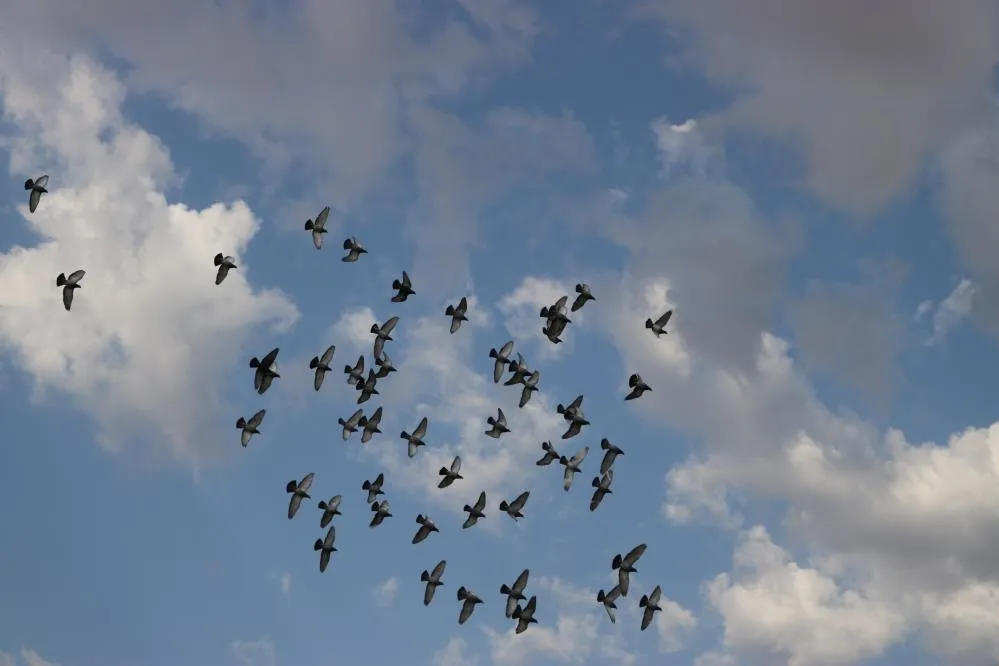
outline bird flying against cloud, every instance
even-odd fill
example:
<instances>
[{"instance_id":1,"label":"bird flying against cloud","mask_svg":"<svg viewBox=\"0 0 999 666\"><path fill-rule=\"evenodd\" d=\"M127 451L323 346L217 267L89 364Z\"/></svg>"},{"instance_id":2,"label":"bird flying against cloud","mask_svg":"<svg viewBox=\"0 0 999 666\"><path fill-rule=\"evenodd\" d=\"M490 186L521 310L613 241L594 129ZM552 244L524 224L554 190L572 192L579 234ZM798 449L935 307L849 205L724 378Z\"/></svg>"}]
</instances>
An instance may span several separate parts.
<instances>
[{"instance_id":1,"label":"bird flying against cloud","mask_svg":"<svg viewBox=\"0 0 999 666\"><path fill-rule=\"evenodd\" d=\"M63 303L66 311L70 311L73 301L75 289L82 288L81 281L86 274L85 270L81 269L73 272L67 277L64 273L60 273L57 277L56 282L56 287L62 287Z\"/></svg>"},{"instance_id":2,"label":"bird flying against cloud","mask_svg":"<svg viewBox=\"0 0 999 666\"><path fill-rule=\"evenodd\" d=\"M237 268L234 257L230 256L225 256L221 253L217 253L214 257L213 261L215 266L218 268L215 281L215 285L220 285L226 277L231 269Z\"/></svg>"},{"instance_id":3,"label":"bird flying against cloud","mask_svg":"<svg viewBox=\"0 0 999 666\"><path fill-rule=\"evenodd\" d=\"M288 518L292 519L298 511L303 499L308 499L312 497L308 494L314 479L315 474L310 472L303 477L301 481L291 480L286 485L286 492L291 495L288 510Z\"/></svg>"},{"instance_id":4,"label":"bird flying against cloud","mask_svg":"<svg viewBox=\"0 0 999 666\"><path fill-rule=\"evenodd\" d=\"M460 300L457 306L448 305L445 311L446 316L451 317L450 332L452 335L458 331L462 323L467 320L467 298L463 296Z\"/></svg>"},{"instance_id":5,"label":"bird flying against cloud","mask_svg":"<svg viewBox=\"0 0 999 666\"><path fill-rule=\"evenodd\" d=\"M316 249L322 249L323 245L323 234L327 233L326 224L330 211L330 207L326 205L317 216L315 220L309 219L304 223L304 230L311 232L313 242Z\"/></svg>"},{"instance_id":6,"label":"bird flying against cloud","mask_svg":"<svg viewBox=\"0 0 999 666\"><path fill-rule=\"evenodd\" d=\"M48 193L47 186L49 179L49 175L42 175L35 179L28 178L24 184L24 189L29 192L29 212L34 213L38 206L42 195Z\"/></svg>"},{"instance_id":7,"label":"bird flying against cloud","mask_svg":"<svg viewBox=\"0 0 999 666\"><path fill-rule=\"evenodd\" d=\"M236 423L236 428L241 430L241 445L245 448L254 434L260 434L259 428L266 414L266 409L261 409L252 416L248 421L240 416Z\"/></svg>"}]
</instances>

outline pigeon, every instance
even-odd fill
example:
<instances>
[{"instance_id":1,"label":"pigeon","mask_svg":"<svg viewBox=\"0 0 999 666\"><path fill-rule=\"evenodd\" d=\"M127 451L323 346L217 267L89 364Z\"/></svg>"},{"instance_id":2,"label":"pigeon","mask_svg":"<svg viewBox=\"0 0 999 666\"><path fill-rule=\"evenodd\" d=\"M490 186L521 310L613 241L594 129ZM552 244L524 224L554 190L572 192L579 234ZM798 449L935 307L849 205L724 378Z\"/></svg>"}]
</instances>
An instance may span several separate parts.
<instances>
[{"instance_id":1,"label":"pigeon","mask_svg":"<svg viewBox=\"0 0 999 666\"><path fill-rule=\"evenodd\" d=\"M344 369L344 373L348 375L347 379L348 385L355 385L363 379L365 367L364 356L360 355L356 363L353 367L349 365L345 365Z\"/></svg>"},{"instance_id":2,"label":"pigeon","mask_svg":"<svg viewBox=\"0 0 999 666\"><path fill-rule=\"evenodd\" d=\"M320 573L325 572L333 552L337 551L334 545L336 535L335 526L330 525L324 539L317 539L314 543L314 550L320 552Z\"/></svg>"},{"instance_id":3,"label":"pigeon","mask_svg":"<svg viewBox=\"0 0 999 666\"><path fill-rule=\"evenodd\" d=\"M357 404L362 404L366 402L374 395L379 395L379 392L376 387L377 381L377 377L374 370L369 370L368 375L363 383L357 383L356 388L361 392L357 400Z\"/></svg>"},{"instance_id":4,"label":"pigeon","mask_svg":"<svg viewBox=\"0 0 999 666\"><path fill-rule=\"evenodd\" d=\"M551 305L541 308L540 317L547 320L549 328L552 322L557 321L562 321L566 323L571 322L565 314L568 295L564 295Z\"/></svg>"},{"instance_id":5,"label":"pigeon","mask_svg":"<svg viewBox=\"0 0 999 666\"><path fill-rule=\"evenodd\" d=\"M651 623L656 611L662 611L662 608L658 605L661 598L662 590L658 584L650 595L643 595L639 602L639 607L644 609L641 625L641 631L646 630Z\"/></svg>"},{"instance_id":6,"label":"pigeon","mask_svg":"<svg viewBox=\"0 0 999 666\"><path fill-rule=\"evenodd\" d=\"M500 593L507 596L505 614L507 618L512 618L513 613L518 604L518 601L525 600L524 591L527 585L530 573L529 569L524 569L510 588L506 584L502 584L500 588Z\"/></svg>"},{"instance_id":7,"label":"pigeon","mask_svg":"<svg viewBox=\"0 0 999 666\"><path fill-rule=\"evenodd\" d=\"M356 237L351 236L343 242L343 249L349 253L341 259L344 262L356 262L361 254L368 253L368 251L357 241Z\"/></svg>"},{"instance_id":8,"label":"pigeon","mask_svg":"<svg viewBox=\"0 0 999 666\"><path fill-rule=\"evenodd\" d=\"M257 412L248 420L241 417L236 421L236 428L241 430L241 444L245 449L254 434L260 434L259 428L266 414L266 409L262 409Z\"/></svg>"},{"instance_id":9,"label":"pigeon","mask_svg":"<svg viewBox=\"0 0 999 666\"><path fill-rule=\"evenodd\" d=\"M309 472L298 483L293 479L286 484L286 492L291 494L288 510L288 518L292 519L298 511L303 499L310 499L311 497L308 493L314 478L314 473Z\"/></svg>"},{"instance_id":10,"label":"pigeon","mask_svg":"<svg viewBox=\"0 0 999 666\"><path fill-rule=\"evenodd\" d=\"M495 359L493 376L494 378L494 383L499 383L505 366L509 364L510 360L510 356L514 347L514 343L511 339L503 345L498 351L495 349L490 349L489 353L489 357Z\"/></svg>"},{"instance_id":11,"label":"pigeon","mask_svg":"<svg viewBox=\"0 0 999 666\"><path fill-rule=\"evenodd\" d=\"M544 441L541 445L544 452L543 456L536 463L537 466L548 466L553 462L562 458L554 448L550 441Z\"/></svg>"},{"instance_id":12,"label":"pigeon","mask_svg":"<svg viewBox=\"0 0 999 666\"><path fill-rule=\"evenodd\" d=\"M485 431L486 435L496 439L498 439L502 434L510 432L505 415L502 409L498 408L496 417L495 418L491 416L487 418L487 424L491 426L490 430Z\"/></svg>"},{"instance_id":13,"label":"pigeon","mask_svg":"<svg viewBox=\"0 0 999 666\"><path fill-rule=\"evenodd\" d=\"M418 544L424 540L433 532L440 532L431 518L422 514L418 514L416 521L421 527L419 528L412 541L413 544Z\"/></svg>"},{"instance_id":14,"label":"pigeon","mask_svg":"<svg viewBox=\"0 0 999 666\"><path fill-rule=\"evenodd\" d=\"M393 280L392 289L396 290L398 293L390 298L391 302L398 303L405 302L410 295L415 295L416 292L412 289L412 284L407 272L403 271L401 280L397 279Z\"/></svg>"},{"instance_id":15,"label":"pigeon","mask_svg":"<svg viewBox=\"0 0 999 666\"><path fill-rule=\"evenodd\" d=\"M600 448L605 451L605 453L600 466L600 473L603 474L607 473L611 468L617 456L624 455L623 450L613 444L608 439L603 438L600 443Z\"/></svg>"},{"instance_id":16,"label":"pigeon","mask_svg":"<svg viewBox=\"0 0 999 666\"><path fill-rule=\"evenodd\" d=\"M421 574L420 580L426 584L423 602L425 606L429 606L434 596L436 588L443 585L441 578L446 566L446 560L441 560L434 568L432 572L424 570Z\"/></svg>"},{"instance_id":17,"label":"pigeon","mask_svg":"<svg viewBox=\"0 0 999 666\"><path fill-rule=\"evenodd\" d=\"M515 631L516 634L521 634L533 623L538 623L534 616L536 608L536 596L532 596L524 607L517 605L510 616L518 622Z\"/></svg>"},{"instance_id":18,"label":"pigeon","mask_svg":"<svg viewBox=\"0 0 999 666\"><path fill-rule=\"evenodd\" d=\"M392 341L391 332L395 327L399 320L399 316L394 316L387 320L380 326L376 323L372 325L370 332L376 336L374 344L373 355L376 359L381 356L383 351L385 342Z\"/></svg>"},{"instance_id":19,"label":"pigeon","mask_svg":"<svg viewBox=\"0 0 999 666\"><path fill-rule=\"evenodd\" d=\"M440 467L439 474L443 477L437 487L442 489L448 487L456 480L464 478L460 475L461 463L461 458L456 455L452 461L450 468L446 467Z\"/></svg>"},{"instance_id":20,"label":"pigeon","mask_svg":"<svg viewBox=\"0 0 999 666\"><path fill-rule=\"evenodd\" d=\"M630 580L629 575L638 571L634 566L644 553L647 547L646 544L639 544L623 557L619 554L615 555L612 561L612 569L617 570L619 579L618 584L622 596L627 597L629 585Z\"/></svg>"},{"instance_id":21,"label":"pigeon","mask_svg":"<svg viewBox=\"0 0 999 666\"><path fill-rule=\"evenodd\" d=\"M457 306L450 305L446 306L445 315L451 317L450 332L452 335L458 331L462 322L468 320L466 315L467 311L467 298L463 296L460 300Z\"/></svg>"},{"instance_id":22,"label":"pigeon","mask_svg":"<svg viewBox=\"0 0 999 666\"><path fill-rule=\"evenodd\" d=\"M321 356L315 356L310 360L309 367L315 371L314 380L314 390L319 391L324 380L326 372L330 371L330 367L335 351L335 345L330 345Z\"/></svg>"},{"instance_id":23,"label":"pigeon","mask_svg":"<svg viewBox=\"0 0 999 666\"><path fill-rule=\"evenodd\" d=\"M384 483L384 473L380 473L373 482L371 481L365 480L362 485L362 489L368 492L367 501L370 505L376 501L378 495L383 495L382 487Z\"/></svg>"},{"instance_id":24,"label":"pigeon","mask_svg":"<svg viewBox=\"0 0 999 666\"><path fill-rule=\"evenodd\" d=\"M583 395L579 395L567 406L563 406L560 402L557 406L556 410L558 414L563 416L564 420L571 421L574 415L580 411L584 397Z\"/></svg>"},{"instance_id":25,"label":"pigeon","mask_svg":"<svg viewBox=\"0 0 999 666\"><path fill-rule=\"evenodd\" d=\"M577 295L570 309L572 312L576 312L582 308L588 301L595 300L588 285L584 283L580 283L575 285L575 291Z\"/></svg>"},{"instance_id":26,"label":"pigeon","mask_svg":"<svg viewBox=\"0 0 999 666\"><path fill-rule=\"evenodd\" d=\"M420 446L425 446L423 439L425 437L428 425L428 421L427 417L423 417L411 435L405 431L401 432L400 437L408 442L408 457L414 458Z\"/></svg>"},{"instance_id":27,"label":"pigeon","mask_svg":"<svg viewBox=\"0 0 999 666\"><path fill-rule=\"evenodd\" d=\"M548 340L554 344L558 344L562 342L560 336L564 331L567 323L563 320L557 320L545 325L542 329L542 333Z\"/></svg>"},{"instance_id":28,"label":"pigeon","mask_svg":"<svg viewBox=\"0 0 999 666\"><path fill-rule=\"evenodd\" d=\"M258 394L264 394L270 386L274 378L279 378L278 369L276 359L279 352L279 348L275 348L261 359L254 357L249 360L249 367L255 369L254 378L254 387Z\"/></svg>"},{"instance_id":29,"label":"pigeon","mask_svg":"<svg viewBox=\"0 0 999 666\"><path fill-rule=\"evenodd\" d=\"M24 189L30 192L29 197L29 212L34 213L39 203L42 194L48 193L47 186L49 179L49 175L42 175L35 179L27 179L24 184Z\"/></svg>"},{"instance_id":30,"label":"pigeon","mask_svg":"<svg viewBox=\"0 0 999 666\"><path fill-rule=\"evenodd\" d=\"M583 426L589 425L589 421L585 417L582 411L581 406L583 400L583 396L579 394L568 407L564 407L561 403L557 405L557 412L570 424L566 432L562 435L562 439L567 439L579 434Z\"/></svg>"},{"instance_id":31,"label":"pigeon","mask_svg":"<svg viewBox=\"0 0 999 666\"><path fill-rule=\"evenodd\" d=\"M512 386L519 383L523 383L526 378L532 373L522 355L518 352L516 360L511 360L508 364L508 370L512 373L510 378L503 384L506 386Z\"/></svg>"},{"instance_id":32,"label":"pigeon","mask_svg":"<svg viewBox=\"0 0 999 666\"><path fill-rule=\"evenodd\" d=\"M499 509L504 512L516 521L524 517L522 511L530 495L530 491L525 491L515 498L512 502L508 503L504 500L500 502Z\"/></svg>"},{"instance_id":33,"label":"pigeon","mask_svg":"<svg viewBox=\"0 0 999 666\"><path fill-rule=\"evenodd\" d=\"M472 614L476 605L484 602L476 595L462 586L457 590L457 597L458 601L463 602L458 619L459 624L464 624Z\"/></svg>"},{"instance_id":34,"label":"pigeon","mask_svg":"<svg viewBox=\"0 0 999 666\"><path fill-rule=\"evenodd\" d=\"M361 416L358 424L363 430L361 441L362 444L368 443L374 434L379 434L382 432L379 427L383 412L382 407L379 406L372 415L371 417Z\"/></svg>"},{"instance_id":35,"label":"pigeon","mask_svg":"<svg viewBox=\"0 0 999 666\"><path fill-rule=\"evenodd\" d=\"M74 290L81 288L80 282L86 274L85 270L81 269L73 272L67 277L64 273L60 273L57 277L56 282L56 287L62 287L63 301L66 312L71 310L74 294Z\"/></svg>"},{"instance_id":36,"label":"pigeon","mask_svg":"<svg viewBox=\"0 0 999 666\"><path fill-rule=\"evenodd\" d=\"M570 489L576 473L580 472L580 465L588 453L589 447L584 445L570 460L561 455L560 462L565 468L564 473L564 490L567 491Z\"/></svg>"},{"instance_id":37,"label":"pigeon","mask_svg":"<svg viewBox=\"0 0 999 666\"><path fill-rule=\"evenodd\" d=\"M665 329L673 313L672 309L668 310L654 322L651 318L647 319L645 323L645 327L651 330L657 338L664 334L669 334Z\"/></svg>"},{"instance_id":38,"label":"pigeon","mask_svg":"<svg viewBox=\"0 0 999 666\"><path fill-rule=\"evenodd\" d=\"M214 265L218 268L215 280L215 285L220 285L227 276L230 269L237 268L234 257L230 256L225 256L221 253L217 253L214 257Z\"/></svg>"},{"instance_id":39,"label":"pigeon","mask_svg":"<svg viewBox=\"0 0 999 666\"><path fill-rule=\"evenodd\" d=\"M385 518L392 517L388 500L383 500L380 502L373 502L370 509L374 512L369 526L373 528L381 524Z\"/></svg>"},{"instance_id":40,"label":"pigeon","mask_svg":"<svg viewBox=\"0 0 999 666\"><path fill-rule=\"evenodd\" d=\"M598 591L597 597L597 601L603 605L612 623L616 625L616 611L617 607L615 602L621 595L621 591L619 586L615 585L609 592L605 593L602 589Z\"/></svg>"},{"instance_id":41,"label":"pigeon","mask_svg":"<svg viewBox=\"0 0 999 666\"><path fill-rule=\"evenodd\" d=\"M609 469L601 475L603 476L594 477L591 484L594 490L589 507L591 512L595 511L606 495L613 492L610 488L613 481L613 470Z\"/></svg>"},{"instance_id":42,"label":"pigeon","mask_svg":"<svg viewBox=\"0 0 999 666\"><path fill-rule=\"evenodd\" d=\"M313 243L316 249L322 249L323 245L323 234L328 233L325 227L330 211L330 207L326 205L317 216L315 220L309 219L305 222L304 227L305 231L311 231Z\"/></svg>"},{"instance_id":43,"label":"pigeon","mask_svg":"<svg viewBox=\"0 0 999 666\"><path fill-rule=\"evenodd\" d=\"M646 392L652 390L650 386L646 383L644 381L639 374L635 373L629 377L628 384L631 389L630 393L624 399L628 401L636 399L640 397Z\"/></svg>"},{"instance_id":44,"label":"pigeon","mask_svg":"<svg viewBox=\"0 0 999 666\"><path fill-rule=\"evenodd\" d=\"M485 517L484 511L486 504L486 494L483 490L473 506L465 505L462 510L470 514L463 524L463 528L466 529L476 524L478 520Z\"/></svg>"},{"instance_id":45,"label":"pigeon","mask_svg":"<svg viewBox=\"0 0 999 666\"><path fill-rule=\"evenodd\" d=\"M538 391L538 384L540 377L540 371L536 370L523 381L524 385L518 405L521 409L526 406L534 392Z\"/></svg>"},{"instance_id":46,"label":"pigeon","mask_svg":"<svg viewBox=\"0 0 999 666\"><path fill-rule=\"evenodd\" d=\"M378 380L386 377L393 372L397 371L388 354L383 351L380 356L376 357L375 362L378 370L375 376Z\"/></svg>"},{"instance_id":47,"label":"pigeon","mask_svg":"<svg viewBox=\"0 0 999 666\"><path fill-rule=\"evenodd\" d=\"M342 417L338 419L338 424L342 426L343 430L342 431L343 440L345 441L349 440L350 436L359 428L361 419L364 418L363 409L358 409L345 421Z\"/></svg>"},{"instance_id":48,"label":"pigeon","mask_svg":"<svg viewBox=\"0 0 999 666\"><path fill-rule=\"evenodd\" d=\"M325 529L336 515L342 515L339 509L343 497L339 494L332 497L328 502L323 500L319 501L318 507L323 513L321 518L320 527Z\"/></svg>"}]
</instances>

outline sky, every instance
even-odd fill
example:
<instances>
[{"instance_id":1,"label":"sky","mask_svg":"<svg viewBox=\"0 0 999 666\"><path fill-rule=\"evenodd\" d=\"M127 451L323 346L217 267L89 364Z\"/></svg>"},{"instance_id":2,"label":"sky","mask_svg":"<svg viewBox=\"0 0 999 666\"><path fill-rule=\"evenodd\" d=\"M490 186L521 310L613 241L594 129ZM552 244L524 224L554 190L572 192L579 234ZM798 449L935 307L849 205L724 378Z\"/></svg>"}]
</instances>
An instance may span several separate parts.
<instances>
[{"instance_id":1,"label":"sky","mask_svg":"<svg viewBox=\"0 0 999 666\"><path fill-rule=\"evenodd\" d=\"M6 167L0 210L0 666L286 666L294 664L453 666L643 665L666 666L979 666L999 662L999 373L999 225L999 129L994 72L999 56L999 2L992 0L702 0L584 0L548 3L501 0L89 1L33 0L0 25L0 140ZM379 383L383 434L344 443L336 421L357 409L340 368L371 352L370 325L401 317L387 350L399 371ZM540 391L520 410L518 389L493 384L488 350L510 340L540 374ZM582 281L594 292L557 347L542 338L538 311ZM595 597L615 584L610 560L641 542L649 545L613 626ZM528 567L539 623L515 636L498 591ZM322 574L311 542L322 535L316 501L343 495L333 562ZM603 437L621 446L612 493L594 513L587 509ZM562 491L560 468L535 466L545 439L566 455L591 447L570 492ZM361 484L381 472L394 516L372 530ZM280 377L265 395L254 393L248 360L278 346ZM555 406L580 394L590 426L567 442ZM311 500L289 521L285 483L315 472ZM642 633L637 599L660 584L664 595L654 625ZM333 343L337 353L321 391L313 390L309 359ZM427 446L410 460L398 434L428 416ZM419 573L446 558L444 585L426 608ZM55 276L86 269L71 312L64 311ZM303 223L330 205L326 247L316 251ZM263 407L268 415L245 450L233 423ZM463 531L461 507L485 490L487 518ZM23 181L49 173L49 191L30 215ZM467 295L470 320L453 336L443 309ZM460 585L484 599L467 624L457 625ZM458 453L464 479L438 490L437 469ZM405 303L390 303L392 281L406 269L417 293ZM530 489L525 518L516 524L496 506ZM354 264L340 262L342 238L353 235L370 251ZM643 324L669 308L675 312L667 335L657 339ZM441 532L413 546L419 513L431 515ZM482 434L499 407L512 430L497 441ZM217 287L212 257L232 254L238 267ZM638 400L623 401L633 371L654 389Z\"/></svg>"}]
</instances>

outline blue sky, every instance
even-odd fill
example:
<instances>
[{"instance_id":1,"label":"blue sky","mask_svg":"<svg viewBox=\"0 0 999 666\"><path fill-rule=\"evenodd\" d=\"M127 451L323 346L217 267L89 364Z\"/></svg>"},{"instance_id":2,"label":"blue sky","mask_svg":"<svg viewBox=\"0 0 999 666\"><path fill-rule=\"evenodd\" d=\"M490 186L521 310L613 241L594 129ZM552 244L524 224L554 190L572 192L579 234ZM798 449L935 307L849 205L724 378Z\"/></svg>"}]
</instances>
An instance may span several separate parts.
<instances>
[{"instance_id":1,"label":"blue sky","mask_svg":"<svg viewBox=\"0 0 999 666\"><path fill-rule=\"evenodd\" d=\"M891 0L878 15L853 2L754 0L532 3L503 0L239 3L94 1L68 10L55 0L34 0L14 25L0 25L0 134L8 167L0 213L0 505L0 666L281 666L304 662L478 666L594 664L821 666L999 663L999 435L996 366L999 138L992 79L999 52L999 2ZM383 432L366 445L342 441L336 421L357 409L339 367L371 352L370 324L401 316L388 351L399 371L379 384ZM541 376L541 392L522 410L517 389L493 385L488 350L510 339ZM536 311L582 281L595 293L557 348L543 339ZM615 626L594 599L613 584L610 559L641 542L649 545ZM515 637L497 590L529 566L539 623ZM344 496L334 559L324 575L310 544L321 534L315 500ZM612 493L594 514L586 510L604 436L622 447ZM562 492L560 469L534 466L546 438L565 454L591 446L571 492ZM255 394L247 361L278 345L281 376L264 396ZM372 530L361 484L381 472L394 517ZM567 443L554 407L582 393L590 427ZM314 471L313 499L289 522L284 484ZM665 597L655 625L640 633L637 597L660 584ZM397 433L430 418L426 449L410 461ZM62 309L56 274L88 270L70 313ZM445 586L425 609L419 575L446 558ZM315 393L307 361L335 343L334 370ZM325 249L316 252L302 223L332 205ZM234 421L266 407L261 433L242 450ZM490 495L486 520L464 531L462 510L483 489ZM450 337L444 307L468 295L471 321ZM22 182L48 172L50 192L30 215ZM464 584L486 601L462 627L455 591ZM465 479L439 491L435 469L461 454ZM418 294L403 304L390 303L392 279L406 269ZM496 505L530 489L525 519L516 525ZM341 263L340 242L353 234L371 251L356 264ZM642 322L674 307L670 335L656 340ZM412 546L418 512L431 515L442 532ZM499 406L513 431L496 442L482 435ZM238 268L216 288L212 256L235 255ZM623 401L633 371L655 389L631 404Z\"/></svg>"}]
</instances>

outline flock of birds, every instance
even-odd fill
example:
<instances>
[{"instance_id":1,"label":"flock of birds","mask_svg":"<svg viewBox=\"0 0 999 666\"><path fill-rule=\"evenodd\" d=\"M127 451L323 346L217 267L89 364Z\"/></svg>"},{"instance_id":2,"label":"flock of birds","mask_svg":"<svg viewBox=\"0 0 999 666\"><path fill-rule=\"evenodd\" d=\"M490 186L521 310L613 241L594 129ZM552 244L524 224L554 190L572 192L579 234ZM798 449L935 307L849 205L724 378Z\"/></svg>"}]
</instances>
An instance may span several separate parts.
<instances>
[{"instance_id":1,"label":"flock of birds","mask_svg":"<svg viewBox=\"0 0 999 666\"><path fill-rule=\"evenodd\" d=\"M343 369L347 383L358 391L357 405L362 405L379 392L377 383L397 371L385 349L400 318L394 315L381 324L372 324L374 367L366 370L364 354ZM540 371L531 369L519 351L514 359L514 343L512 339L488 354L493 361L493 380L498 385L506 371L509 375L503 386L521 386L520 408L524 407L539 389ZM584 282L575 286L576 298L568 308L568 294L540 310L543 334L552 344L559 344L572 314L596 297ZM499 592L506 597L505 616L516 622L515 632L520 635L536 622L537 597L526 593L530 572L525 568L510 586L503 584ZM639 544L623 555L615 554L610 565L618 577L617 584L608 591L600 590L595 600L606 609L611 622L616 622L617 600L628 596L630 575L637 571L636 564L646 551L646 544ZM319 572L325 572L336 549L336 527L332 520L341 513L342 494L317 502L324 536L315 540L313 547L319 554ZM599 444L604 452L598 475L591 480L593 491L588 509L595 511L612 490L614 461L625 452L604 437ZM535 465L548 466L557 461L563 467L563 489L569 491L590 449L585 445L570 457L560 454L550 440L541 443L542 455ZM344 442L360 429L362 445L381 432L382 407L367 416L362 406L347 418L338 418ZM365 480L360 488L365 491L372 515L369 527L374 528L393 516L389 501L383 498L384 472L372 480ZM280 348L274 348L261 358L250 358L255 391L262 396L279 376L277 360ZM589 424L582 409L583 395L578 395L569 405L557 404L557 412L568 423L561 440L573 439ZM286 492L290 495L287 518L294 519L304 500L310 500L315 474L311 472L286 484ZM423 604L429 606L442 583L447 561L442 559L431 571L423 570L419 578L425 585ZM64 308L70 312L75 293L86 273L81 269L57 276L56 285L62 288ZM314 371L314 389L319 392L334 359L335 345L331 345L321 354L310 359L309 368ZM424 416L412 432L402 431L399 437L406 442L408 457L413 459L425 444L429 421ZM236 422L243 448L259 433L267 411L261 408L248 419L240 417ZM650 593L641 597L638 605L643 611L640 629L646 630L660 609L661 587L657 585ZM460 608L458 622L463 625L483 599L463 585L456 590ZM321 251L330 208L326 207L303 227L310 232L315 248ZM29 212L34 213L47 189L49 175L27 180L23 186L29 193ZM467 515L462 527L467 530L486 517L487 497L483 490L473 504L462 508ZM450 334L456 334L467 319L468 299L463 296L456 305L448 305L444 315L450 319ZM461 456L455 456L449 466L440 467L438 488L445 489L463 478ZM525 491L510 501L502 500L497 507L516 521L521 520L531 491ZM393 281L391 303L402 303L416 293L406 271ZM214 256L215 285L221 285L231 270L238 268L233 257L220 252ZM511 430L502 408L495 415L487 418L486 436L498 439ZM421 513L415 518L419 527L411 542L417 545L440 530L430 517ZM353 236L343 241L343 262L352 263L368 252ZM653 389L636 373L629 376L627 400L634 400ZM645 325L657 338L665 334L673 310L668 310L656 319L647 319Z\"/></svg>"}]
</instances>

